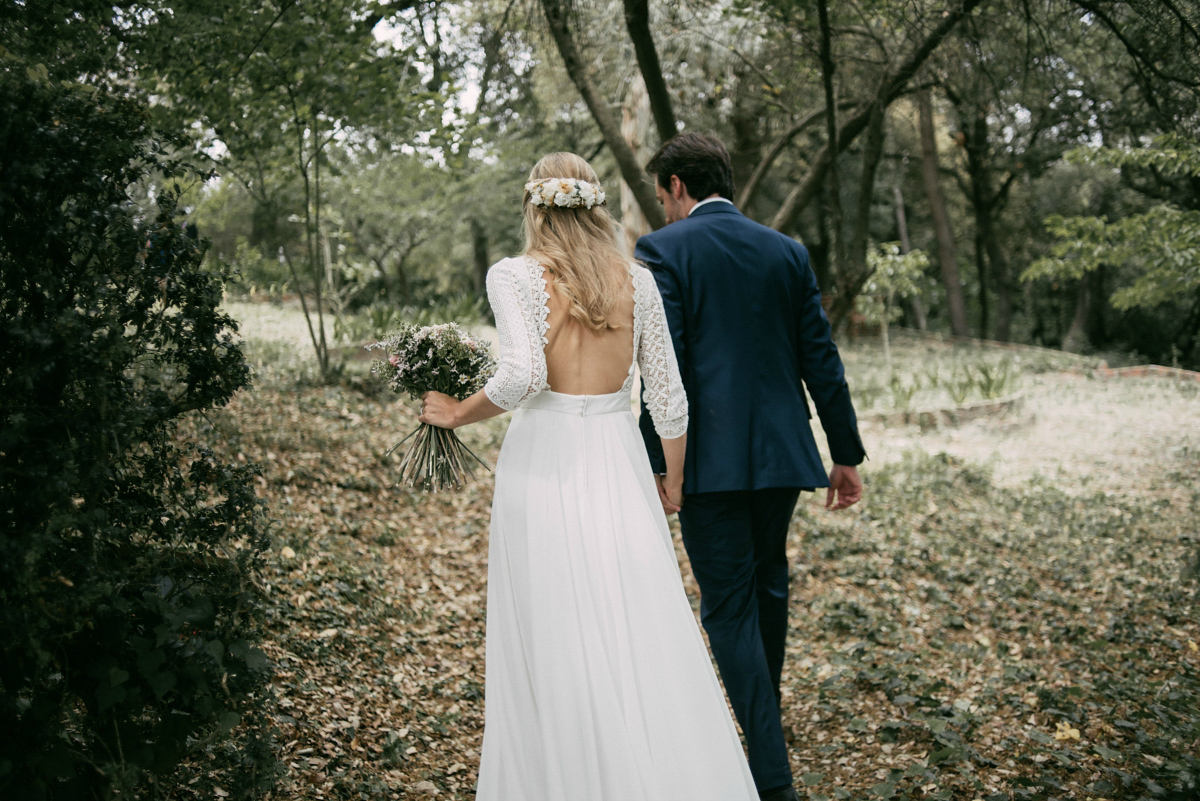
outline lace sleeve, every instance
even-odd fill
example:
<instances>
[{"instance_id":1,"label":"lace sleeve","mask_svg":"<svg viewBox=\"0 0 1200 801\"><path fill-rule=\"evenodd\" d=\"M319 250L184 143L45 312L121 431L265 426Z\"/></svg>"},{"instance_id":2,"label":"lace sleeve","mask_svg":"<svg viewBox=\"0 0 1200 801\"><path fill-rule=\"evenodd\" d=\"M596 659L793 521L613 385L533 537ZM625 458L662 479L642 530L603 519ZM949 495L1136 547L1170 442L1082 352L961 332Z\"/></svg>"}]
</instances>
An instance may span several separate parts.
<instances>
[{"instance_id":1,"label":"lace sleeve","mask_svg":"<svg viewBox=\"0 0 1200 801\"><path fill-rule=\"evenodd\" d=\"M634 267L633 276L635 295L635 326L639 328L637 359L644 387L643 398L659 437L674 440L688 431L688 405L677 362L675 350L669 330L662 300L653 277L646 268Z\"/></svg>"},{"instance_id":2,"label":"lace sleeve","mask_svg":"<svg viewBox=\"0 0 1200 801\"><path fill-rule=\"evenodd\" d=\"M547 380L547 370L543 348L545 319L544 281L539 267L537 279L542 287L535 298L532 270L523 259L506 259L493 266L488 272L486 282L488 298L495 318L500 350L496 372L485 385L484 392L493 403L507 410L512 410L544 388Z\"/></svg>"}]
</instances>

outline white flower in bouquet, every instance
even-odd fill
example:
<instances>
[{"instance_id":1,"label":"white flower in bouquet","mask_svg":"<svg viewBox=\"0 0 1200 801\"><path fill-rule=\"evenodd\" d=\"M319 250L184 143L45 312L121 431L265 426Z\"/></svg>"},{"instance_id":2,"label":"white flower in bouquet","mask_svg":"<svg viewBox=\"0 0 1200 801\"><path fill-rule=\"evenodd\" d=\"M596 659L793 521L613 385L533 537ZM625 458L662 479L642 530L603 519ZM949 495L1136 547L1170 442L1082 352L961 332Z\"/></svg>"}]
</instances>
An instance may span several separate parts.
<instances>
[{"instance_id":1,"label":"white flower in bouquet","mask_svg":"<svg viewBox=\"0 0 1200 801\"><path fill-rule=\"evenodd\" d=\"M486 346L470 338L456 324L448 323L422 327L407 325L380 342L369 345L368 349L385 351L387 357L373 364L373 372L387 377L390 388L397 393L407 393L416 400L428 391L436 391L462 400L482 388L495 368L495 363ZM387 452L415 437L401 461L401 483L435 490L461 486L473 473L472 459L483 464L458 438L453 431L422 423L414 432Z\"/></svg>"}]
</instances>

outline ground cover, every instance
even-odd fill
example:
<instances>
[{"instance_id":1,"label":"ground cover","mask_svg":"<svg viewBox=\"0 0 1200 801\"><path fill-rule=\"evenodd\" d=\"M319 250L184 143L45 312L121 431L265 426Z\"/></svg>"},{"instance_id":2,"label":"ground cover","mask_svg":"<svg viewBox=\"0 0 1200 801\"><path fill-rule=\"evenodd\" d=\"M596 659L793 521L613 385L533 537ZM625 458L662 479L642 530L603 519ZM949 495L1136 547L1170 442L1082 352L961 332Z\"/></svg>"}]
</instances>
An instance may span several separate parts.
<instances>
[{"instance_id":1,"label":"ground cover","mask_svg":"<svg viewBox=\"0 0 1200 801\"><path fill-rule=\"evenodd\" d=\"M1073 397L1033 373L1030 386L1067 406L1096 407L1073 436L1080 441L1111 408L1152 433L1129 447L1155 449L1143 481L1110 487L1102 464L1084 481L1070 461L1053 473L1023 464L1019 452L1045 416L974 425L966 451L989 439L996 456L974 461L937 446L960 432L868 427L867 499L848 513L833 516L808 497L797 512L789 542L793 571L793 626L784 681L785 717L797 777L812 798L1102 798L1189 797L1182 788L1197 775L1198 646L1195 584L1182 578L1186 559L1196 551L1200 440L1185 427L1167 444L1155 440L1197 405L1195 391L1145 384L1123 388L1078 377ZM492 483L486 475L461 493L432 496L390 487L395 469L381 455L416 423L412 411L352 366L337 385L321 386L304 373L305 353L255 342L258 386L183 434L265 467L260 485L278 523L264 583L272 606L266 650L274 663L278 751L285 767L276 798L471 798L481 742L488 507ZM501 419L465 432L468 444L493 464L506 424ZM680 546L681 571L693 602L697 591Z\"/></svg>"}]
</instances>

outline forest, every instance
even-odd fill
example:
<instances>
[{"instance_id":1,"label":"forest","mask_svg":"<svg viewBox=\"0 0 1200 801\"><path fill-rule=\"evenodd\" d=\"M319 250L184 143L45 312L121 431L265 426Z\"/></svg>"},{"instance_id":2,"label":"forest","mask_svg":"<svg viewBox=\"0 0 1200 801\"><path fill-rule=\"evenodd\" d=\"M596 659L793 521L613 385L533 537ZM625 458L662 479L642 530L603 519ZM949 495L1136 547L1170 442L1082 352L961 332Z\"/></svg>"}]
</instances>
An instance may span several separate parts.
<instances>
[{"instance_id":1,"label":"forest","mask_svg":"<svg viewBox=\"0 0 1200 801\"><path fill-rule=\"evenodd\" d=\"M395 2L296 2L30 3L6 11L5 59L62 80L138 98L173 150L196 167L190 180L174 182L191 225L213 243L209 258L233 265L239 293L307 300L316 359L327 371L331 349L352 339L353 319L373 306L421 306L480 297L487 266L521 247L515 205L526 170L543 152L568 149L594 161L605 183L620 187L619 215L631 238L663 223L642 165L659 142L681 129L713 133L726 141L733 158L737 203L748 215L806 244L836 327L879 324L867 296L893 295L888 314L904 327L1192 367L1200 363L1200 271L1197 248L1200 176L1196 126L1200 39L1195 5L1173 1L829 3L801 1L671 3ZM903 268L903 294L892 286L888 243L927 257Z\"/></svg>"},{"instance_id":2,"label":"forest","mask_svg":"<svg viewBox=\"0 0 1200 801\"><path fill-rule=\"evenodd\" d=\"M788 543L793 592L783 716L798 785L816 799L1188 799L1200 792L1200 628L1196 624L1200 466L1195 371L1200 369L1200 5L1190 0L355 0L13 0L0 5L0 766L2 799L474 798L482 720L489 473L455 494L396 487L394 443L417 417L368 370L361 348L402 323L456 322L486 332L488 266L523 249L520 202L530 168L546 152L573 151L593 163L629 244L667 222L644 166L660 143L683 130L717 135L731 152L736 206L807 247L868 441L865 503L840 518L802 501ZM498 419L463 436L492 465L505 429ZM689 599L699 599L676 528L676 546ZM1160 365L1119 382L1113 367Z\"/></svg>"}]
</instances>

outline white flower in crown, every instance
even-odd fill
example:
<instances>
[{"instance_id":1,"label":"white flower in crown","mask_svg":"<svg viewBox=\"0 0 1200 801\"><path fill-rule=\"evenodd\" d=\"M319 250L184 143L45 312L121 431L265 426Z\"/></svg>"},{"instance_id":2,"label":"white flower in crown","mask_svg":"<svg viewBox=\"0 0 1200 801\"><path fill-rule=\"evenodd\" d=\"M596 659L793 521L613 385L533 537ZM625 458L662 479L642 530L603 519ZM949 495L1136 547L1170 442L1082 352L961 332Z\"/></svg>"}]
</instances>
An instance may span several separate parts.
<instances>
[{"instance_id":1,"label":"white flower in crown","mask_svg":"<svg viewBox=\"0 0 1200 801\"><path fill-rule=\"evenodd\" d=\"M602 189L589 182L572 178L551 178L538 181L530 181L524 186L530 197L530 203L536 206L567 208L590 208L605 202L605 194Z\"/></svg>"},{"instance_id":2,"label":"white flower in crown","mask_svg":"<svg viewBox=\"0 0 1200 801\"><path fill-rule=\"evenodd\" d=\"M535 206L542 206L545 202L541 193L541 186L539 182L531 181L524 186L525 191L530 194L530 202Z\"/></svg>"}]
</instances>

